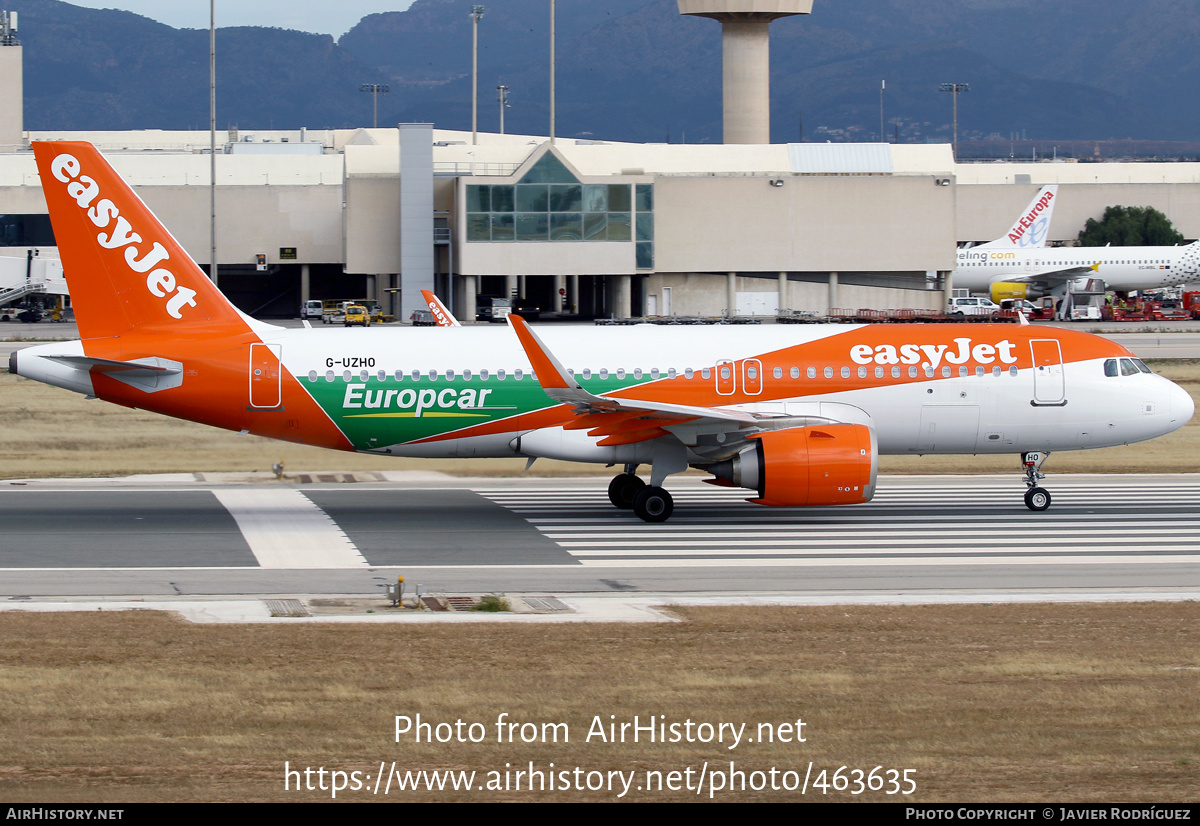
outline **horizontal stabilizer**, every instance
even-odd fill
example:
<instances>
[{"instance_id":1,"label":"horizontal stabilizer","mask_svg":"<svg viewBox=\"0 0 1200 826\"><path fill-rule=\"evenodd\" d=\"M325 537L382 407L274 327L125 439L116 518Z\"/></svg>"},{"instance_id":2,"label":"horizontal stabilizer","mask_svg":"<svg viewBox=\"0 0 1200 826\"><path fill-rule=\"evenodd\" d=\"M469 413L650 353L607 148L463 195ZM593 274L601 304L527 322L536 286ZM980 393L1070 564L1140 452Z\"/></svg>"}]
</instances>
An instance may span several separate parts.
<instances>
[{"instance_id":1,"label":"horizontal stabilizer","mask_svg":"<svg viewBox=\"0 0 1200 826\"><path fill-rule=\"evenodd\" d=\"M104 373L119 381L147 392L155 392L180 386L182 382L182 364L168 359L153 357L124 361L69 354L58 355L50 354L40 357L71 366L80 370L96 373Z\"/></svg>"}]
</instances>

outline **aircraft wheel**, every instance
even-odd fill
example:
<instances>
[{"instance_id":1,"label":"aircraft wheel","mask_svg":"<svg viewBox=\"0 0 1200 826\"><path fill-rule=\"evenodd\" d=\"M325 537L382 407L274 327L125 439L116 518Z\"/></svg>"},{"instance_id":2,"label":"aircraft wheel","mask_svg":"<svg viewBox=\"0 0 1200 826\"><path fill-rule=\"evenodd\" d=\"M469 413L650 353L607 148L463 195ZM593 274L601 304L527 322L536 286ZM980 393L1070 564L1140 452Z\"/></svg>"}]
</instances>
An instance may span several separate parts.
<instances>
[{"instance_id":1,"label":"aircraft wheel","mask_svg":"<svg viewBox=\"0 0 1200 826\"><path fill-rule=\"evenodd\" d=\"M1036 511L1044 511L1049 508L1051 501L1051 497L1048 491L1039 487L1029 488L1024 497L1026 506L1031 510Z\"/></svg>"},{"instance_id":2,"label":"aircraft wheel","mask_svg":"<svg viewBox=\"0 0 1200 826\"><path fill-rule=\"evenodd\" d=\"M636 475L628 474L621 474L616 476L611 480L608 490L608 494L611 502L615 507L628 510L633 508L635 499L639 491L645 487L645 482Z\"/></svg>"},{"instance_id":3,"label":"aircraft wheel","mask_svg":"<svg viewBox=\"0 0 1200 826\"><path fill-rule=\"evenodd\" d=\"M655 523L665 522L673 512L673 500L669 493L663 488L654 486L645 486L638 491L633 503L633 509L635 514L644 521Z\"/></svg>"}]
</instances>

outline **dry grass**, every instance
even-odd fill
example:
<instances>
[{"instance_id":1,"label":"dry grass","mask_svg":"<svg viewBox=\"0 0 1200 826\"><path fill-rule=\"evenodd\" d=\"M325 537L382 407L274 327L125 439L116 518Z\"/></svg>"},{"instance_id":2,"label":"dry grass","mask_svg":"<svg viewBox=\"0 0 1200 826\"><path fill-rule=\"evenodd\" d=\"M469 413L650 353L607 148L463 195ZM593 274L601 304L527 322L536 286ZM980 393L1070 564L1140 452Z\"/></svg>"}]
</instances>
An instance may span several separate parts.
<instances>
[{"instance_id":1,"label":"dry grass","mask_svg":"<svg viewBox=\"0 0 1200 826\"><path fill-rule=\"evenodd\" d=\"M71 802L320 800L329 793L283 791L283 764L375 773L381 760L411 769L503 770L506 765L595 770L679 770L735 764L745 770L857 767L915 768L916 801L1194 801L1200 782L1200 603L1157 604L681 609L685 622L670 625L274 626L192 626L162 614L0 614L0 739L0 797L10 801ZM583 742L595 714L603 720L666 715L666 722L784 723L804 719L807 743L743 744L731 751L719 745ZM485 722L484 743L394 743L394 716L419 714L427 722ZM568 722L571 742L554 745L496 744L494 721L504 711L516 722ZM405 794L406 800L609 800L609 792L445 793ZM694 800L692 792L633 792L635 800ZM799 799L799 793L747 792L717 799ZM372 800L363 790L338 799Z\"/></svg>"},{"instance_id":2,"label":"dry grass","mask_svg":"<svg viewBox=\"0 0 1200 826\"><path fill-rule=\"evenodd\" d=\"M434 470L462 476L523 476L524 460L443 460L399 459L332 451L248 436L108 404L5 373L0 373L0 419L7 425L0 433L0 478L31 478L65 476L120 476L138 473L267 471L281 458L289 471L370 470ZM1046 468L1052 472L1194 472L1200 444L1200 420L1195 419L1181 430L1150 442L1105 450L1056 453ZM881 458L880 468L883 473L979 473L1020 472L1016 455L997 456L890 456ZM1200 362L1171 360L1156 363L1154 369L1188 389L1196 400L1200 395ZM536 465L537 476L609 475L612 471L600 466L542 460Z\"/></svg>"}]
</instances>

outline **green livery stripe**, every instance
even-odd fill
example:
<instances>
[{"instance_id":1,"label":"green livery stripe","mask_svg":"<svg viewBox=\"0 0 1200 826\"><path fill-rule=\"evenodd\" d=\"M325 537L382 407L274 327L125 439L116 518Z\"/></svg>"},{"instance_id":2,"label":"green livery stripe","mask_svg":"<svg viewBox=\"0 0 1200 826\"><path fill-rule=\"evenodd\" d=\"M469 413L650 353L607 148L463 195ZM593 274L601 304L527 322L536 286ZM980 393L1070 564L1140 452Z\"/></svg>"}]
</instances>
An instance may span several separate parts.
<instances>
[{"instance_id":1,"label":"green livery stripe","mask_svg":"<svg viewBox=\"0 0 1200 826\"><path fill-rule=\"evenodd\" d=\"M390 374L381 382L375 375L365 382L357 377L347 383L340 374L330 381L322 374L314 382L306 376L301 383L357 449L372 449L380 445L407 443L451 433L462 428L512 418L557 405L527 373L520 381L509 375L502 381L493 376L485 381L477 376L431 379L425 376L413 381L406 372L400 381ZM583 383L590 392L601 395L651 382L650 376L641 379L594 378Z\"/></svg>"}]
</instances>

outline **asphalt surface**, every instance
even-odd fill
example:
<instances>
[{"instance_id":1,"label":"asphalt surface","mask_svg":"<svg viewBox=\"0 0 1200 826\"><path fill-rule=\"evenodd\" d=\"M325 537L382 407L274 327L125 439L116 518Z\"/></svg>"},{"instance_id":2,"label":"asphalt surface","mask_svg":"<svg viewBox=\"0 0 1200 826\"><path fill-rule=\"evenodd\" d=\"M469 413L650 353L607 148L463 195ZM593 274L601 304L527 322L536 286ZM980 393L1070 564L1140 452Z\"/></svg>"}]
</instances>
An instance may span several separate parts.
<instances>
[{"instance_id":1,"label":"asphalt surface","mask_svg":"<svg viewBox=\"0 0 1200 826\"><path fill-rule=\"evenodd\" d=\"M1055 496L1051 510L1035 514L1024 508L1020 475L975 477L883 477L873 503L845 508L771 509L744 502L745 492L713 488L689 477L671 481L677 511L666 524L650 525L608 504L604 479L459 480L397 473L389 483L294 484L262 479L256 484L214 484L214 480L57 480L0 483L0 598L9 604L46 597L201 598L225 595L376 596L399 575L424 592L664 595L679 599L737 594L754 598L935 599L1007 599L1124 594L1200 594L1200 475L1051 475L1046 484Z\"/></svg>"}]
</instances>

